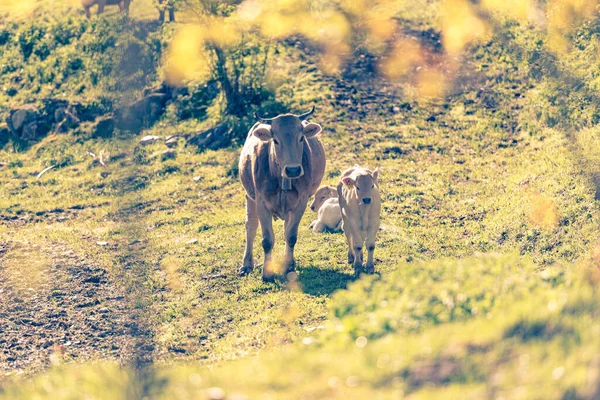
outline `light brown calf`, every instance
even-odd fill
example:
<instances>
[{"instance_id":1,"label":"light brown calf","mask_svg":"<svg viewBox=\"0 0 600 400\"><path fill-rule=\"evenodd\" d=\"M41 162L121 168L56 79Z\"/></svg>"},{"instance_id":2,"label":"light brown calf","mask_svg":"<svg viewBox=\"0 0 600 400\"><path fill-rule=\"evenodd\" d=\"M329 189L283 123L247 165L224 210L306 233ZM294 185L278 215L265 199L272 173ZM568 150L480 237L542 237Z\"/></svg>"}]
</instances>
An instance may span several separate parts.
<instances>
[{"instance_id":1,"label":"light brown calf","mask_svg":"<svg viewBox=\"0 0 600 400\"><path fill-rule=\"evenodd\" d=\"M371 171L357 165L344 171L337 188L340 206L342 211L343 229L346 235L348 246L348 263L353 264L356 276L362 271L363 253L363 245L366 245L368 253L366 268L367 273L374 273L374 261L373 257L377 232L379 228L381 203L378 181L378 169Z\"/></svg>"},{"instance_id":2,"label":"light brown calf","mask_svg":"<svg viewBox=\"0 0 600 400\"><path fill-rule=\"evenodd\" d=\"M314 199L309 208L313 211L318 211L321 207L325 201L331 198L337 198L338 196L337 189L332 186L322 185L317 190L314 195Z\"/></svg>"},{"instance_id":3,"label":"light brown calf","mask_svg":"<svg viewBox=\"0 0 600 400\"><path fill-rule=\"evenodd\" d=\"M321 130L321 125L305 121L314 111L314 107L310 112L299 115L285 114L269 119L256 116L262 121L255 124L250 130L240 156L239 167L240 178L246 193L246 247L242 266L239 270L240 276L250 273L254 267L253 252L253 244L260 221L263 238L264 261L262 275L264 281L272 279L271 254L274 245L273 218L277 217L284 220L285 242L284 276L295 269L294 249L297 239L298 226L305 210L309 197L315 193L323 177L326 162L324 149L318 137Z\"/></svg>"},{"instance_id":4,"label":"light brown calf","mask_svg":"<svg viewBox=\"0 0 600 400\"><path fill-rule=\"evenodd\" d=\"M325 232L337 232L341 231L342 217L338 199L337 189L331 186L322 185L317 191L314 196L314 200L311 205L310 208L318 213L317 219L313 221L310 225L314 232L324 233Z\"/></svg>"}]
</instances>

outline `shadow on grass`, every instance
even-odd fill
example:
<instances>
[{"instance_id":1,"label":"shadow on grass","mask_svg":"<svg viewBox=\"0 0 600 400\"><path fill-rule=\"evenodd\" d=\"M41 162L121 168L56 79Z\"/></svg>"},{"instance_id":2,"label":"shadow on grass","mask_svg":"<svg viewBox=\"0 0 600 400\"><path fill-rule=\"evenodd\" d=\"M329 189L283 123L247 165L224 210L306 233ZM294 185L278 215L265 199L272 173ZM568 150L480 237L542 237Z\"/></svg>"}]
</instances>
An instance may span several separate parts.
<instances>
[{"instance_id":1,"label":"shadow on grass","mask_svg":"<svg viewBox=\"0 0 600 400\"><path fill-rule=\"evenodd\" d=\"M320 296L325 295L329 296L334 292L341 289L345 289L349 283L355 281L356 279L352 273L346 273L336 270L313 266L309 266L298 270L299 276L299 282L304 293L314 296Z\"/></svg>"}]
</instances>

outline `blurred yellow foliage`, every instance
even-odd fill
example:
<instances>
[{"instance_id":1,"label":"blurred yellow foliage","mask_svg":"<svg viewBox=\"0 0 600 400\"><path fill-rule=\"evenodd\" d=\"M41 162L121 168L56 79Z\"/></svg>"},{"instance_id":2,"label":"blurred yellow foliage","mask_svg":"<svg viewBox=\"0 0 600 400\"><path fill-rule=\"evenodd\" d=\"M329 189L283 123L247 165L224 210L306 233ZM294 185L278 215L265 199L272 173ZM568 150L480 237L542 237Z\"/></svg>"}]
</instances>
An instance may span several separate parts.
<instances>
[{"instance_id":1,"label":"blurred yellow foliage","mask_svg":"<svg viewBox=\"0 0 600 400\"><path fill-rule=\"evenodd\" d=\"M176 292L180 291L182 287L180 273L181 264L178 258L174 256L168 256L163 258L160 265L162 270L165 274L168 286L172 291Z\"/></svg>"},{"instance_id":2,"label":"blurred yellow foliage","mask_svg":"<svg viewBox=\"0 0 600 400\"><path fill-rule=\"evenodd\" d=\"M444 74L440 69L436 68L426 68L421 70L417 78L418 82L418 91L420 96L425 97L440 97L444 94L446 87L446 78Z\"/></svg>"},{"instance_id":3,"label":"blurred yellow foliage","mask_svg":"<svg viewBox=\"0 0 600 400\"><path fill-rule=\"evenodd\" d=\"M412 39L401 38L397 40L389 57L385 60L381 66L381 71L387 78L394 79L400 78L409 72L410 68L422 65L424 60L421 47L417 41Z\"/></svg>"},{"instance_id":4,"label":"blurred yellow foliage","mask_svg":"<svg viewBox=\"0 0 600 400\"><path fill-rule=\"evenodd\" d=\"M567 35L574 29L576 25L597 15L597 9L600 3L596 0L549 0L547 7L547 21L548 39L547 43L550 50L560 53L564 53L568 51L569 47L569 42Z\"/></svg>"},{"instance_id":5,"label":"blurred yellow foliage","mask_svg":"<svg viewBox=\"0 0 600 400\"><path fill-rule=\"evenodd\" d=\"M205 43L204 35L205 29L199 25L189 24L179 28L170 44L166 57L164 75L167 82L172 85L180 85L186 81L195 79L199 79L209 74L210 70L205 51Z\"/></svg>"},{"instance_id":6,"label":"blurred yellow foliage","mask_svg":"<svg viewBox=\"0 0 600 400\"><path fill-rule=\"evenodd\" d=\"M443 2L440 14L441 16L441 23L444 47L449 54L454 55L459 53L468 45L484 39L489 36L490 30L486 22L478 17L471 3L465 0L447 0Z\"/></svg>"},{"instance_id":7,"label":"blurred yellow foliage","mask_svg":"<svg viewBox=\"0 0 600 400\"><path fill-rule=\"evenodd\" d=\"M37 6L37 0L0 0L0 14L7 13L16 16L25 16L33 13Z\"/></svg>"},{"instance_id":8,"label":"blurred yellow foliage","mask_svg":"<svg viewBox=\"0 0 600 400\"><path fill-rule=\"evenodd\" d=\"M534 194L529 196L530 197L531 205L530 219L534 224L544 228L555 228L558 224L559 217L555 203L552 199L538 194Z\"/></svg>"}]
</instances>

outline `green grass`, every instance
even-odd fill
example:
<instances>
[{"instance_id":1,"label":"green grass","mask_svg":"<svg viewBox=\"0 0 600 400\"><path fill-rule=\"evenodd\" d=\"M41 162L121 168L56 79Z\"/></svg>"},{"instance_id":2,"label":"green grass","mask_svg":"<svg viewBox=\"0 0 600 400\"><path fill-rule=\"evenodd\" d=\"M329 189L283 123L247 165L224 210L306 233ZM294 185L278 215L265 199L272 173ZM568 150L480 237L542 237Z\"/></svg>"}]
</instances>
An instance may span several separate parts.
<instances>
[{"instance_id":1,"label":"green grass","mask_svg":"<svg viewBox=\"0 0 600 400\"><path fill-rule=\"evenodd\" d=\"M143 362L120 366L115 355L84 364L56 356L53 367L44 372L8 371L0 398L201 398L218 386L233 398L368 398L504 398L508 399L597 398L600 372L597 257L600 217L596 196L598 150L593 108L576 111L577 93L591 104L590 88L581 88L560 104L560 75L537 79L525 57L505 57L530 50L527 33L514 26L512 48L500 42L469 49L467 60L479 70L473 82L443 100L410 99L410 84L395 85L325 76L299 51L282 45L281 56L287 61L272 71L280 84L276 99L295 108L317 103L316 122L323 124L328 163L324 183L335 184L341 171L355 163L381 169L382 225L375 252L377 276L355 279L347 260L344 234L316 235L307 228L314 215L308 210L301 223L297 248L298 284L262 283L258 267L249 277L237 277L244 247L244 194L233 171L240 147L201 152L180 143L175 160L161 160L162 143L141 148L137 143L141 135L186 133L209 125L213 121L179 121L170 109L160 123L136 136L121 134L109 139L91 139L87 133L49 136L25 151L13 152L8 144L0 154L0 244L10 245L0 260L5 273L34 264L46 250L59 246L106 270L111 284L123 292L141 332L141 341L153 350L140 352ZM112 74L80 93L74 85L91 79L86 69L64 78L73 100L97 100L115 82ZM581 63L597 35L595 27L588 27L586 42L559 65L562 75ZM33 79L9 100L11 104L56 94ZM53 58L64 61L83 46L87 32ZM276 223L276 257L282 257L282 223ZM414 23L427 28L432 10L427 7ZM110 153L105 167L88 154ZM151 31L148 36L161 43L169 31ZM30 282L52 278L31 269ZM44 251L11 251L34 243ZM58 165L38 180L35 175L47 166ZM154 82L155 69L137 83ZM406 20L417 11L408 9L399 15ZM33 55L32 70L45 65ZM83 24L80 17L70 17L74 25ZM255 255L263 257L258 240Z\"/></svg>"}]
</instances>

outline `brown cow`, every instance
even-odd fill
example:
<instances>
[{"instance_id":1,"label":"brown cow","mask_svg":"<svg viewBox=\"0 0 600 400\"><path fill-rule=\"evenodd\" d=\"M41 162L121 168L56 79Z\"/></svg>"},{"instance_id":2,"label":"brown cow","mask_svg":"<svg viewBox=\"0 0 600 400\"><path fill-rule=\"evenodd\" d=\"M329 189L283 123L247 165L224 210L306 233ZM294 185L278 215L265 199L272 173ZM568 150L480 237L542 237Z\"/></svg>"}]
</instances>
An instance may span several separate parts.
<instances>
[{"instance_id":1,"label":"brown cow","mask_svg":"<svg viewBox=\"0 0 600 400\"><path fill-rule=\"evenodd\" d=\"M240 156L239 167L240 178L246 193L246 247L242 266L239 270L240 275L249 274L253 268L253 244L260 221L263 237L264 261L262 275L264 281L272 278L270 262L274 241L272 222L274 217L283 218L286 244L284 262L284 277L295 268L294 249L297 239L298 225L304 213L309 197L315 193L323 177L326 163L324 149L318 137L321 130L321 125L305 121L314 111L314 106L311 111L300 115L284 114L271 119L256 116L260 121L251 128Z\"/></svg>"},{"instance_id":2,"label":"brown cow","mask_svg":"<svg viewBox=\"0 0 600 400\"><path fill-rule=\"evenodd\" d=\"M87 18L91 18L91 12L90 10L93 5L98 5L97 15L103 13L105 5L118 5L121 12L129 13L129 7L131 0L81 0L81 3L84 9L85 14Z\"/></svg>"},{"instance_id":3,"label":"brown cow","mask_svg":"<svg viewBox=\"0 0 600 400\"><path fill-rule=\"evenodd\" d=\"M355 273L359 275L362 269L363 255L363 245L366 244L368 253L366 267L366 273L374 273L374 254L376 235L380 225L381 200L379 191L378 168L372 171L356 165L344 171L337 188L339 201L341 207L343 223L342 227L346 235L348 246L348 263L353 264Z\"/></svg>"}]
</instances>

